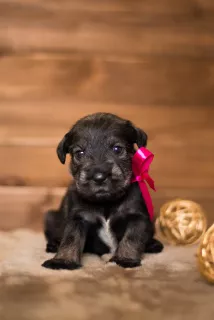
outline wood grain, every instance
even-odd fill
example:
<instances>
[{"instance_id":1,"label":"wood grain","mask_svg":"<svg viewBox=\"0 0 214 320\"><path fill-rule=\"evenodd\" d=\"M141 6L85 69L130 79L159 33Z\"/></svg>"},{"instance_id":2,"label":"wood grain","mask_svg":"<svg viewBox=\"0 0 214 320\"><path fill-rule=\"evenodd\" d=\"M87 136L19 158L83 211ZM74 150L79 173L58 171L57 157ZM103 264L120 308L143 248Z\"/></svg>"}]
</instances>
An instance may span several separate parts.
<instances>
[{"instance_id":1,"label":"wood grain","mask_svg":"<svg viewBox=\"0 0 214 320\"><path fill-rule=\"evenodd\" d=\"M11 230L17 228L30 228L36 230L42 230L44 213L49 209L57 209L65 190L64 188L20 187L0 187L0 230ZM192 199L194 201L198 202L204 209L208 218L209 224L213 222L213 195L214 189L202 189L194 190L182 188L172 188L168 189L164 188L153 194L152 195L155 208L156 216L159 214L160 207L167 201L176 198Z\"/></svg>"},{"instance_id":2,"label":"wood grain","mask_svg":"<svg viewBox=\"0 0 214 320\"><path fill-rule=\"evenodd\" d=\"M37 54L39 55L30 55L3 57L0 60L0 101L4 99L49 99L52 97L71 98L77 100L94 101L126 104L179 105L212 105L214 98L214 59L182 59L164 57L160 58L156 57L138 58L131 56L121 59L117 56L108 57L94 56L77 54L71 55Z\"/></svg>"},{"instance_id":3,"label":"wood grain","mask_svg":"<svg viewBox=\"0 0 214 320\"><path fill-rule=\"evenodd\" d=\"M18 187L0 187L0 230L8 230L18 228L42 228L44 212L50 208L57 208L64 191L64 189L57 189L59 188L51 189L46 188Z\"/></svg>"},{"instance_id":4,"label":"wood grain","mask_svg":"<svg viewBox=\"0 0 214 320\"><path fill-rule=\"evenodd\" d=\"M181 140L188 144L186 137L191 137L191 144L197 145L197 144L209 146L213 137L212 135L214 110L213 106L199 107L193 105L185 106L163 106L125 104L121 105L115 104L82 102L69 99L31 100L17 100L13 101L2 101L0 111L0 140L2 145L8 146L7 141L14 138L21 138L25 139L38 138L42 139L53 138L53 147L60 137L80 118L88 114L96 112L110 112L115 113L134 122L137 125L145 129L149 134L150 141L159 138L158 143L161 146L171 143L181 147Z\"/></svg>"},{"instance_id":5,"label":"wood grain","mask_svg":"<svg viewBox=\"0 0 214 320\"><path fill-rule=\"evenodd\" d=\"M27 9L44 10L71 11L69 12L83 10L83 11L108 12L143 12L147 14L161 14L180 15L188 12L191 13L196 8L207 10L212 10L214 7L213 0L204 0L190 1L188 2L184 0L176 1L178 0L153 0L147 1L135 0L134 2L131 0L120 1L110 0L105 0L101 1L97 0L91 0L90 3L86 0L61 0L59 3L58 0L51 0L47 1L37 0L0 0L0 3L3 7L6 6L14 7L18 9Z\"/></svg>"},{"instance_id":6,"label":"wood grain","mask_svg":"<svg viewBox=\"0 0 214 320\"><path fill-rule=\"evenodd\" d=\"M214 8L210 1L203 2L193 1L189 2L185 1L156 0L151 2L145 1L113 1L101 3L97 1L90 1L90 5L85 1L63 1L63 5L53 1L44 2L38 1L0 1L1 18L0 23L0 46L2 54L10 52L29 51L75 51L127 54L133 53L150 55L159 54L193 56L209 55L214 52L213 25L213 16Z\"/></svg>"}]
</instances>

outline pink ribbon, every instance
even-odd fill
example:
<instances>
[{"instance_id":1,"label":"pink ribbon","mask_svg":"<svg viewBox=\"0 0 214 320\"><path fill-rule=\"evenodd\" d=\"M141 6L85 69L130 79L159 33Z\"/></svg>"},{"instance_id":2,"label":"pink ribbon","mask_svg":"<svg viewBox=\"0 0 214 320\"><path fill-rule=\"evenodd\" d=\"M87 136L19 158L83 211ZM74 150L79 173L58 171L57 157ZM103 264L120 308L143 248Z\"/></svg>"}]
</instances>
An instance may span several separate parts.
<instances>
[{"instance_id":1,"label":"pink ribbon","mask_svg":"<svg viewBox=\"0 0 214 320\"><path fill-rule=\"evenodd\" d=\"M154 211L151 197L147 187L146 182L150 187L150 188L156 191L153 179L150 177L148 173L150 165L154 157L154 155L147 149L143 147L142 147L137 150L132 159L132 165L133 177L132 182L134 182L138 181L139 186L143 197L145 201L151 221L153 221L154 217Z\"/></svg>"}]
</instances>

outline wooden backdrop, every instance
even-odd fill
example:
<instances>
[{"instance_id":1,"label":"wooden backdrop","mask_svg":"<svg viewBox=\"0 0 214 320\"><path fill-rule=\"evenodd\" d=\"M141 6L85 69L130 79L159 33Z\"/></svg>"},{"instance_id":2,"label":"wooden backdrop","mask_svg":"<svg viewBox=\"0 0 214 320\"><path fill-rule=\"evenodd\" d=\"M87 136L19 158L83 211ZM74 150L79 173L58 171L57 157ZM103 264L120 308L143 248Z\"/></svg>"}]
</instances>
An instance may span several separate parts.
<instances>
[{"instance_id":1,"label":"wooden backdrop","mask_svg":"<svg viewBox=\"0 0 214 320\"><path fill-rule=\"evenodd\" d=\"M128 118L146 130L149 135L149 147L155 154L155 160L152 166L152 173L158 187L158 193L153 195L157 214L161 204L170 199L181 197L195 200L203 205L211 222L214 216L214 28L214 0L119 0L48 0L0 0L0 227L5 230L17 227L40 228L43 212L49 207L57 205L67 183L69 177L67 168L59 163L55 151L57 143L73 123L83 115L97 111L113 112Z\"/></svg>"}]
</instances>

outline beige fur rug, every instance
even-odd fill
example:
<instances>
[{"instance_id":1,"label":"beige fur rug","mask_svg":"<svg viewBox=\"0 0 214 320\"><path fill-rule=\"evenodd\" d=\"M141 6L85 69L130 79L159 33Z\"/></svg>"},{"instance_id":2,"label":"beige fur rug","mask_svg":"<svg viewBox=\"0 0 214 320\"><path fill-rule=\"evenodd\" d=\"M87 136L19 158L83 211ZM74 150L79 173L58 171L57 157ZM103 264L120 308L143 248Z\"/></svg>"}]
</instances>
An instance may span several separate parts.
<instances>
[{"instance_id":1,"label":"beige fur rug","mask_svg":"<svg viewBox=\"0 0 214 320\"><path fill-rule=\"evenodd\" d=\"M197 269L195 255L196 247L182 248L166 247L164 252L158 255L149 255L144 258L142 268L125 270L115 265L106 263L107 257L100 258L88 255L83 258L84 268L76 271L53 271L42 268L41 263L52 255L44 253L45 241L42 234L24 230L19 230L9 233L0 232L0 320L91 320L117 320L122 319L127 320L156 319L173 320L184 319L205 320L214 319L214 287L206 283L201 277Z\"/></svg>"}]
</instances>

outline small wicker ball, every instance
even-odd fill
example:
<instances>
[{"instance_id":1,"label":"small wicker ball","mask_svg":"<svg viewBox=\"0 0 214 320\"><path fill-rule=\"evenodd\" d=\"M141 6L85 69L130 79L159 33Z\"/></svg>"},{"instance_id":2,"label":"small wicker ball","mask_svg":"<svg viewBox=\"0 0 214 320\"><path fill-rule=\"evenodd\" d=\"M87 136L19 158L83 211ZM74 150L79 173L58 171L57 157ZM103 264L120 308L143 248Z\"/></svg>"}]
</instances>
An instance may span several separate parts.
<instances>
[{"instance_id":1,"label":"small wicker ball","mask_svg":"<svg viewBox=\"0 0 214 320\"><path fill-rule=\"evenodd\" d=\"M199 270L206 280L214 284L214 223L207 231L203 237L200 244L198 249L198 253L197 258L198 256L198 262Z\"/></svg>"},{"instance_id":2,"label":"small wicker ball","mask_svg":"<svg viewBox=\"0 0 214 320\"><path fill-rule=\"evenodd\" d=\"M204 234L207 228L207 222L206 217L200 205L192 201L186 200L177 199L164 204L161 208L159 217L156 221L156 226L159 236L164 240L171 244L176 245L189 245L198 242Z\"/></svg>"}]
</instances>

